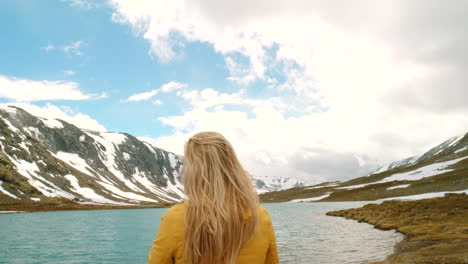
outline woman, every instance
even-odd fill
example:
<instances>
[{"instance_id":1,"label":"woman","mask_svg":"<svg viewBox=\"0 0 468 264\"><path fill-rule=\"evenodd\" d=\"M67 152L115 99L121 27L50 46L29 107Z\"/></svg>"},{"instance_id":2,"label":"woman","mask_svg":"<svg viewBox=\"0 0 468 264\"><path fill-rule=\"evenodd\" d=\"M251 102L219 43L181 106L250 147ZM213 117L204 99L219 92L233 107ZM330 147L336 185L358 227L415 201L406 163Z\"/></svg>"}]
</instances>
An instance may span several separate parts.
<instances>
[{"instance_id":1,"label":"woman","mask_svg":"<svg viewBox=\"0 0 468 264\"><path fill-rule=\"evenodd\" d=\"M171 207L162 217L159 231L150 251L148 264L164 263L211 264L232 264L278 263L275 235L269 215L265 208L259 205L258 198L250 176L243 168L239 162L232 146L221 134L214 132L203 132L195 135L186 143L183 167L181 173L185 191L188 199L183 203Z\"/></svg>"}]
</instances>

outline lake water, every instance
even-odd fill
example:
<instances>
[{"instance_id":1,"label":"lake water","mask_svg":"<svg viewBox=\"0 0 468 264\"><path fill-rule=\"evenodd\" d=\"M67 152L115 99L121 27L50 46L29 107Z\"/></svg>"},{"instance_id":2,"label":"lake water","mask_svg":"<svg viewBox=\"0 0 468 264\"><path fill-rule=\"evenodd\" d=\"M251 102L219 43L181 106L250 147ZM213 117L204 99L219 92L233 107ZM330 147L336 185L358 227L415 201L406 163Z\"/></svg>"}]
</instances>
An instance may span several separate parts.
<instances>
[{"instance_id":1,"label":"lake water","mask_svg":"<svg viewBox=\"0 0 468 264\"><path fill-rule=\"evenodd\" d=\"M132 263L146 263L148 253L160 223L160 218L166 209L134 209L125 210L72 211L10 214L0 214L0 263ZM280 263L318 263L322 264L333 263L366 263L372 260L380 260L393 251L393 245L402 239L402 235L392 231L380 231L367 224L337 217L325 216L326 211L362 206L363 202L348 202L346 203L296 203L264 204L271 216L275 229L280 259Z\"/></svg>"}]
</instances>

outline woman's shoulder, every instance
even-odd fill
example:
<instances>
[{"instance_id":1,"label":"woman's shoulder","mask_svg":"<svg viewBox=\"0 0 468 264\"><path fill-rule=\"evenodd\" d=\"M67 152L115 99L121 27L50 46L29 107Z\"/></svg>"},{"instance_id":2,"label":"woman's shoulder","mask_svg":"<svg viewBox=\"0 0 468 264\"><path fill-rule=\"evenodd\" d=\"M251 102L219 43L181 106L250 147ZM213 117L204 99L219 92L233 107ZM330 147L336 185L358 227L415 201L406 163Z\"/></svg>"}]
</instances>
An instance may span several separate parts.
<instances>
[{"instance_id":1,"label":"woman's shoulder","mask_svg":"<svg viewBox=\"0 0 468 264\"><path fill-rule=\"evenodd\" d=\"M268 211L264 206L260 205L258 207L258 211L259 225L260 229L263 233L264 234L271 239L275 238L274 237L274 231L273 224Z\"/></svg>"},{"instance_id":2,"label":"woman's shoulder","mask_svg":"<svg viewBox=\"0 0 468 264\"><path fill-rule=\"evenodd\" d=\"M178 218L183 216L184 215L187 202L188 201L182 201L172 206L168 209L164 215L165 218Z\"/></svg>"},{"instance_id":3,"label":"woman's shoulder","mask_svg":"<svg viewBox=\"0 0 468 264\"><path fill-rule=\"evenodd\" d=\"M260 215L265 216L269 216L269 212L268 211L264 206L259 204L258 207L259 216Z\"/></svg>"},{"instance_id":4,"label":"woman's shoulder","mask_svg":"<svg viewBox=\"0 0 468 264\"><path fill-rule=\"evenodd\" d=\"M270 216L268 211L264 206L260 205L258 207L258 216L259 220L262 225L269 225L271 222Z\"/></svg>"}]
</instances>

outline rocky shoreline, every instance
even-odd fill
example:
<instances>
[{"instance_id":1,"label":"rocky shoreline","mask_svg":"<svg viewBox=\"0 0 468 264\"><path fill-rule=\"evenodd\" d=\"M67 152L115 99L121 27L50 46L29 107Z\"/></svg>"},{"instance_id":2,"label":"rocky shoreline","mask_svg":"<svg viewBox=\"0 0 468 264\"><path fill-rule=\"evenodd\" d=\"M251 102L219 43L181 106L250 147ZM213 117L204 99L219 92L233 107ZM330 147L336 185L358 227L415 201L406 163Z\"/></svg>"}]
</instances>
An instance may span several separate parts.
<instances>
[{"instance_id":1,"label":"rocky shoreline","mask_svg":"<svg viewBox=\"0 0 468 264\"><path fill-rule=\"evenodd\" d=\"M369 204L359 208L328 212L327 215L344 217L372 224L376 228L384 230L394 229L405 235L405 239L395 246L395 252L382 262L374 262L374 264L455 264L468 263L468 194L449 194L444 197L412 201L387 201L380 204Z\"/></svg>"}]
</instances>

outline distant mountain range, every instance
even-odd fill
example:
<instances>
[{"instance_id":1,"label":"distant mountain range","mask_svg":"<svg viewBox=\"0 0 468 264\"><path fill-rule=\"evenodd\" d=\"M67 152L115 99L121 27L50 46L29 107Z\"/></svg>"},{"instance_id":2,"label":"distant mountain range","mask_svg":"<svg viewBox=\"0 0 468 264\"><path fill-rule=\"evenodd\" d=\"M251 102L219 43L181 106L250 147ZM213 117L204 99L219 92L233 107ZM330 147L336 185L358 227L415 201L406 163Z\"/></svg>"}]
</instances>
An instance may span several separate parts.
<instances>
[{"instance_id":1,"label":"distant mountain range","mask_svg":"<svg viewBox=\"0 0 468 264\"><path fill-rule=\"evenodd\" d=\"M182 165L182 156L166 151L126 133L100 132L82 129L60 119L38 117L16 106L0 105L0 203L9 203L31 201L46 201L55 197L61 197L83 203L137 204L142 203L160 204L171 203L181 200L184 196L183 189L178 172ZM464 191L468 189L468 133L462 136L451 138L421 155L390 163L376 170L369 175L344 182L323 183L312 186L307 182L293 178L282 177L254 176L254 183L263 201L330 201L373 200L404 196L424 195L430 193L442 193L448 191Z\"/></svg>"},{"instance_id":2,"label":"distant mountain range","mask_svg":"<svg viewBox=\"0 0 468 264\"><path fill-rule=\"evenodd\" d=\"M343 182L322 183L318 185L294 188L261 194L261 200L267 202L279 202L292 201L297 202L320 201L347 201L397 199L413 199L440 196L447 192L463 192L468 193L468 132L464 135L451 138L421 155L408 158L385 165L366 176Z\"/></svg>"},{"instance_id":3,"label":"distant mountain range","mask_svg":"<svg viewBox=\"0 0 468 264\"><path fill-rule=\"evenodd\" d=\"M3 105L0 108L0 203L11 203L21 201L46 201L54 197L61 197L84 203L110 203L114 204L139 203L171 203L181 200L184 195L179 173L182 163L182 156L166 151L126 133L98 132L79 128L74 125L59 119L38 117L18 107ZM255 177L254 181L260 193L307 185L305 182L288 178Z\"/></svg>"},{"instance_id":4,"label":"distant mountain range","mask_svg":"<svg viewBox=\"0 0 468 264\"><path fill-rule=\"evenodd\" d=\"M310 185L307 181L300 179L291 178L287 177L281 177L261 176L254 176L254 182L258 193L265 193L269 192L282 190Z\"/></svg>"}]
</instances>

